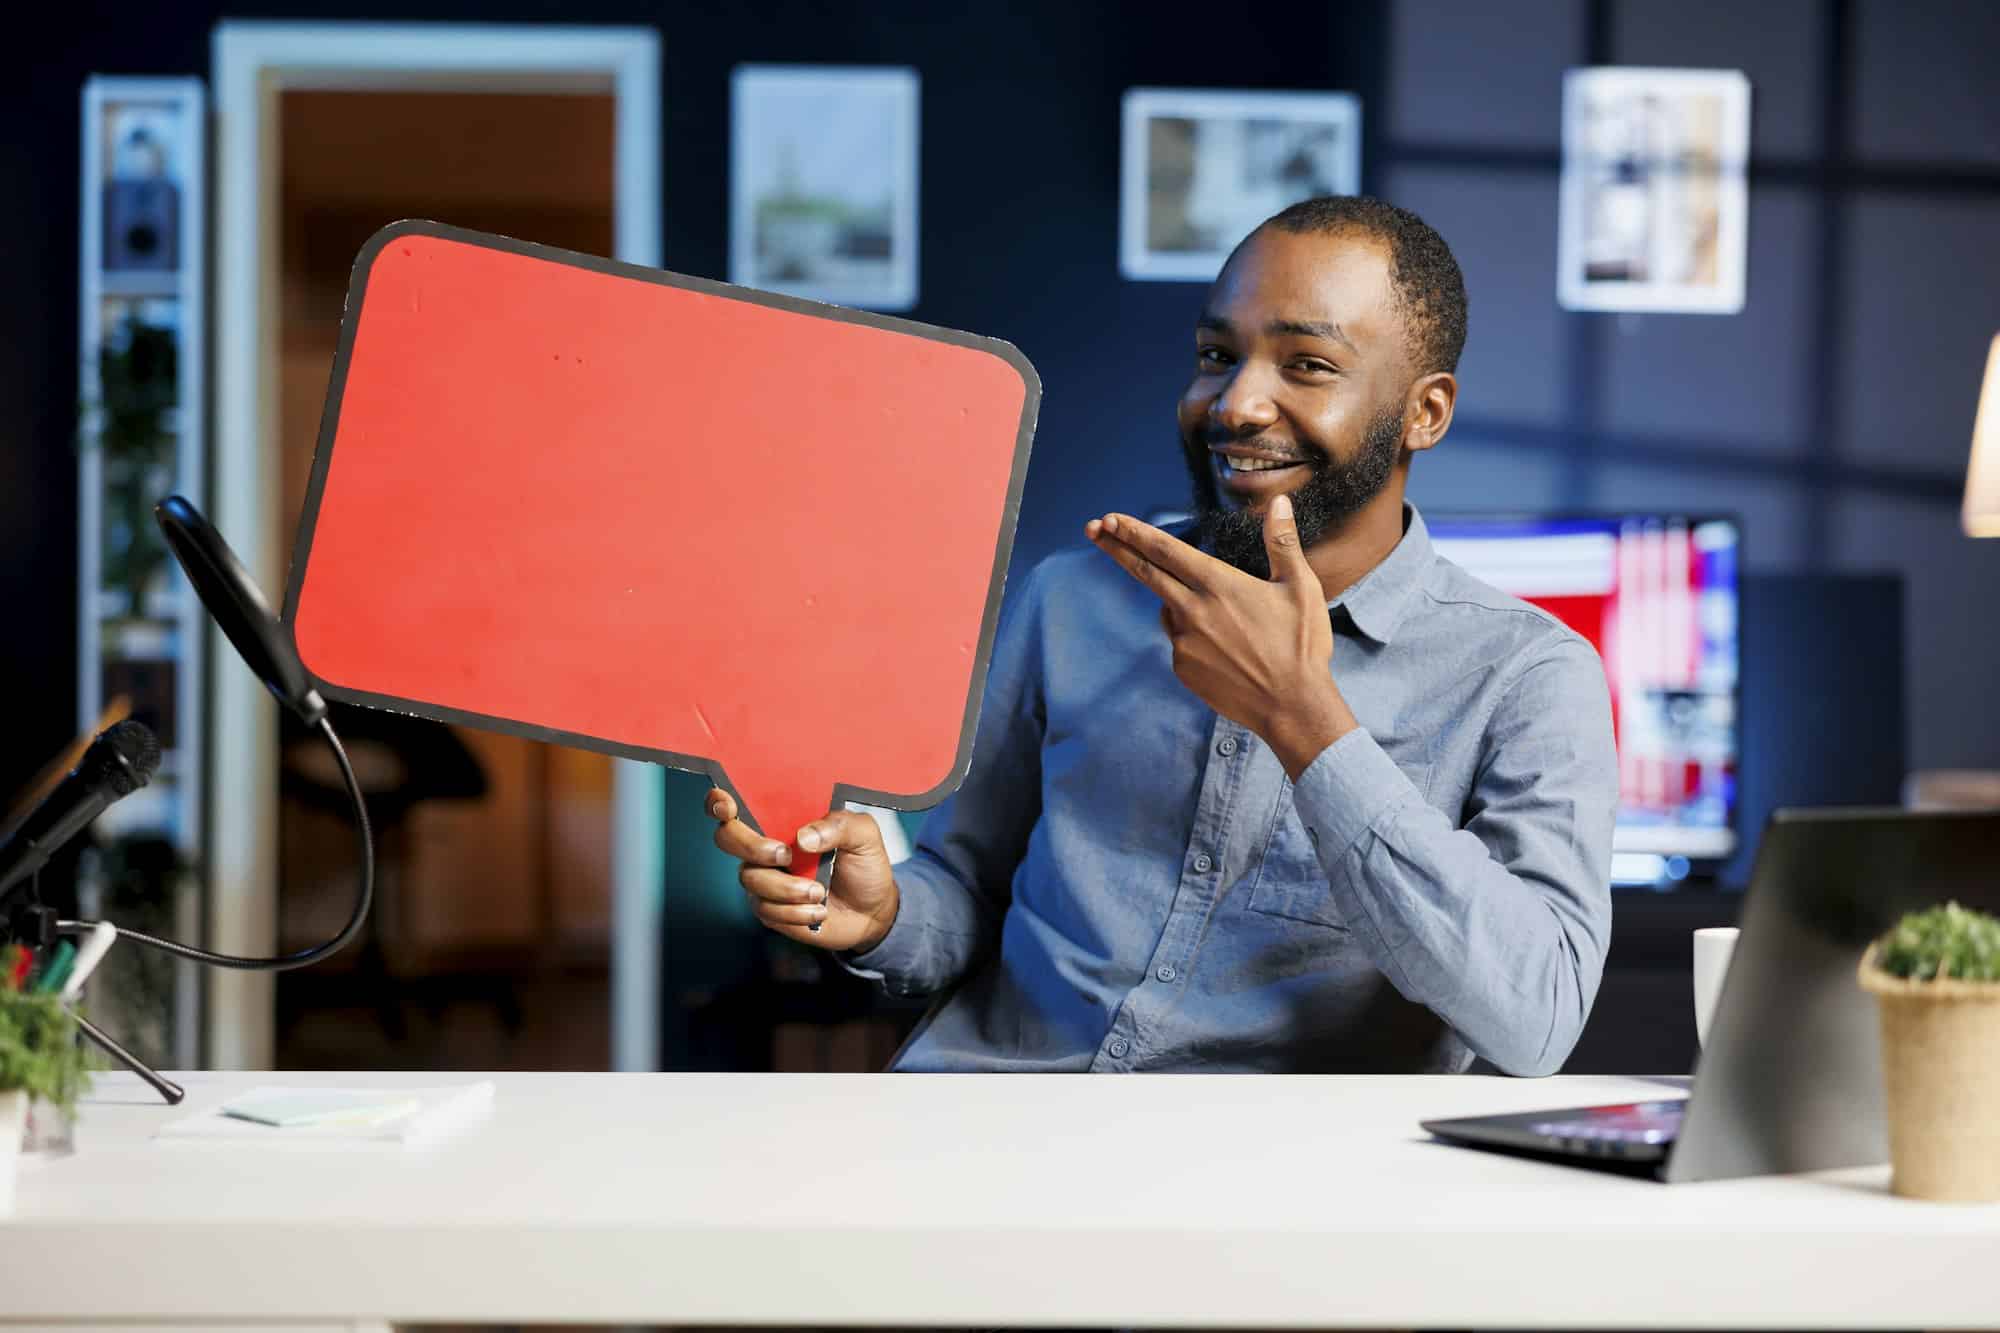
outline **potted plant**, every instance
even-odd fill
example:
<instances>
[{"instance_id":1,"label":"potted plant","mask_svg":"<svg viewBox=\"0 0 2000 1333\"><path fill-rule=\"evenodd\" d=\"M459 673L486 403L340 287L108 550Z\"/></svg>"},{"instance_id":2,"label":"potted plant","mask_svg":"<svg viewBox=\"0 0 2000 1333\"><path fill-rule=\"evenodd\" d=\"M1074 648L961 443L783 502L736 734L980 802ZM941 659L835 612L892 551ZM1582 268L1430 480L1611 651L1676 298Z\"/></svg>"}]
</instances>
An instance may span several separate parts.
<instances>
[{"instance_id":1,"label":"potted plant","mask_svg":"<svg viewBox=\"0 0 2000 1333\"><path fill-rule=\"evenodd\" d=\"M54 993L37 993L24 987L24 953L17 945L0 951L0 1215L11 1211L16 1170L30 1099L39 1099L66 1115L72 1114L85 1080L84 1054L78 1044L76 1022Z\"/></svg>"},{"instance_id":2,"label":"potted plant","mask_svg":"<svg viewBox=\"0 0 2000 1333\"><path fill-rule=\"evenodd\" d=\"M2000 919L1953 904L1907 915L1866 950L1859 968L1860 985L1878 998L1894 1194L1915 1198L1970 1202L2000 1200Z\"/></svg>"}]
</instances>

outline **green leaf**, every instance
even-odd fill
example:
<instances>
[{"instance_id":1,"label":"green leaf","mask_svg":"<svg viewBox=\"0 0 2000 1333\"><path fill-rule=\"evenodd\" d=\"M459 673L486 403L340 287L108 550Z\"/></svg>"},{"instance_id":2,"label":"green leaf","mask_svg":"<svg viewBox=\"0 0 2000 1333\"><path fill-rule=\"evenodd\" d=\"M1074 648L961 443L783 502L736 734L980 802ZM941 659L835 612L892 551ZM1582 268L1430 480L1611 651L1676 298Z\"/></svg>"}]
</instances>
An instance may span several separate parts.
<instances>
[{"instance_id":1,"label":"green leaf","mask_svg":"<svg viewBox=\"0 0 2000 1333\"><path fill-rule=\"evenodd\" d=\"M73 1110L86 1079L84 1054L78 1043L78 1029L74 1016L51 994L0 992L0 1091L22 1090L65 1111Z\"/></svg>"},{"instance_id":2,"label":"green leaf","mask_svg":"<svg viewBox=\"0 0 2000 1333\"><path fill-rule=\"evenodd\" d=\"M1909 979L1927 981L1941 977L1972 982L2000 982L2000 918L1953 903L1905 916L1878 941L1877 962L1887 973Z\"/></svg>"}]
</instances>

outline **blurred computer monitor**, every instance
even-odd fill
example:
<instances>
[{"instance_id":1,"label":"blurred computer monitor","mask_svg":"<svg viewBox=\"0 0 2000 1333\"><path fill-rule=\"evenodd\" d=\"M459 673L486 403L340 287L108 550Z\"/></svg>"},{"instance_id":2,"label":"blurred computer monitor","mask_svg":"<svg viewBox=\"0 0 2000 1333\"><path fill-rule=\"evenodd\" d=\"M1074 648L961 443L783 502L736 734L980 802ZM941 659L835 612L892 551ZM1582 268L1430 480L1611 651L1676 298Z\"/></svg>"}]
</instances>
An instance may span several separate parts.
<instances>
[{"instance_id":1,"label":"blurred computer monitor","mask_svg":"<svg viewBox=\"0 0 2000 1333\"><path fill-rule=\"evenodd\" d=\"M1426 514L1436 550L1478 578L1556 615L1595 645L1607 673L1619 757L1620 803L1614 839L1613 882L1669 887L1691 875L1709 876L1738 846L1740 524L1734 517L1661 512L1585 515Z\"/></svg>"}]
</instances>

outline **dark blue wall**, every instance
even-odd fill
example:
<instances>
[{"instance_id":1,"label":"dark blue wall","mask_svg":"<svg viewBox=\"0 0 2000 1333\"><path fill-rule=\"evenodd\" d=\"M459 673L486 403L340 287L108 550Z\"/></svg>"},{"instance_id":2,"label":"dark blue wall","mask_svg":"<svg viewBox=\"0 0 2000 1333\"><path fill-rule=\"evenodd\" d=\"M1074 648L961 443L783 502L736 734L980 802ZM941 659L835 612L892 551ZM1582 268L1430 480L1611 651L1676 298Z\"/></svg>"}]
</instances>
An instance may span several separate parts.
<instances>
[{"instance_id":1,"label":"dark blue wall","mask_svg":"<svg viewBox=\"0 0 2000 1333\"><path fill-rule=\"evenodd\" d=\"M1457 423L1444 448L1418 463L1413 494L1428 505L1728 508L1745 516L1747 567L1762 572L1895 570L1906 576L1904 625L1854 624L1855 636L1906 635L1908 696L1878 703L1906 713L1912 767L2000 766L2000 637L1988 620L2000 600L2000 541L1970 542L1956 521L1986 343L2000 322L2000 112L1989 58L2000 45L2000 7L1939 0L1599 0L1552 0L1525 7L1466 0L1403 0L1390 9L1389 58L1371 186L1426 216L1452 243L1466 272L1472 310ZM1752 155L1747 304L1738 316L1568 314L1554 303L1560 71L1585 59L1631 65L1742 68L1752 83Z\"/></svg>"},{"instance_id":2,"label":"dark blue wall","mask_svg":"<svg viewBox=\"0 0 2000 1333\"><path fill-rule=\"evenodd\" d=\"M1473 302L1459 425L1415 474L1415 497L1428 507L1663 506L1737 510L1748 520L1747 563L1760 572L1890 569L1908 576L1904 627L1856 625L1856 634L1907 631L1909 695L1878 706L1908 712L1912 765L2000 765L2000 639L1984 620L2000 598L2000 545L1959 536L1956 509L1983 350L2000 319L2000 103L1989 78L2000 7L1929 0L1540 0L1528 5L1439 0L1255 8L1161 3L453 4L384 0L363 17L637 23L657 26L664 41L666 264L699 275L726 274L727 78L738 61L908 63L923 73L921 302L914 316L1014 340L1040 368L1046 392L1016 551L1026 561L1073 540L1090 514L1177 501L1185 485L1170 433L1199 285L1122 282L1116 266L1118 99L1133 84L1356 90L1364 99L1367 186L1426 215L1458 250ZM78 88L86 73L206 73L216 4L170 7L68 6L11 42L0 151L7 295L0 308L0 666L0 790L10 789L67 738L73 713L75 294ZM1569 315L1553 300L1560 72L1586 60L1744 68L1754 85L1748 306L1735 317ZM358 17L349 6L292 4L228 10L231 17Z\"/></svg>"},{"instance_id":3,"label":"dark blue wall","mask_svg":"<svg viewBox=\"0 0 2000 1333\"><path fill-rule=\"evenodd\" d=\"M11 282L0 312L0 344L22 353L0 358L0 604L7 628L0 664L0 697L20 702L0 728L0 791L8 790L68 738L73 711L75 464L69 441L74 418L78 98L86 74L207 74L210 30L219 18L318 17L655 25L663 37L665 265L680 272L726 278L729 71L743 61L909 64L922 73L920 302L912 317L1012 340L1038 365L1046 391L1017 550L1029 560L1079 536L1084 517L1103 508L1179 501L1186 486L1171 432L1198 286L1124 283L1117 275L1119 97L1132 84L1361 88L1380 65L1385 27L1378 5L1301 6L1259 31L1213 39L1230 20L1214 7L1172 2L955 4L912 0L844 4L428 3L388 0L363 16L349 6L290 4L68 8L63 35L14 45L14 71L0 83L9 130L0 149L8 202L0 217Z\"/></svg>"}]
</instances>

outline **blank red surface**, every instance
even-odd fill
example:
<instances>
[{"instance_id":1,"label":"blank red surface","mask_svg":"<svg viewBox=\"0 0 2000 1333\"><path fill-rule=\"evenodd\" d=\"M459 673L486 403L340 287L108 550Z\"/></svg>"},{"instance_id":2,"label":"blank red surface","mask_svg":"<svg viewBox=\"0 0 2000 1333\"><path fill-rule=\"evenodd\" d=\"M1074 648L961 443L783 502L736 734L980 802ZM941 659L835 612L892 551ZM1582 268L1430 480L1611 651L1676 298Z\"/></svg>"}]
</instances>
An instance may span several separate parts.
<instances>
[{"instance_id":1,"label":"blank red surface","mask_svg":"<svg viewBox=\"0 0 2000 1333\"><path fill-rule=\"evenodd\" d=\"M719 761L767 831L784 835L827 809L834 782L902 796L926 792L951 779L1004 524L1028 388L1020 371L994 351L712 295L440 237L408 234L378 252L361 303L292 624L305 665L328 686L636 748Z\"/></svg>"}]
</instances>

